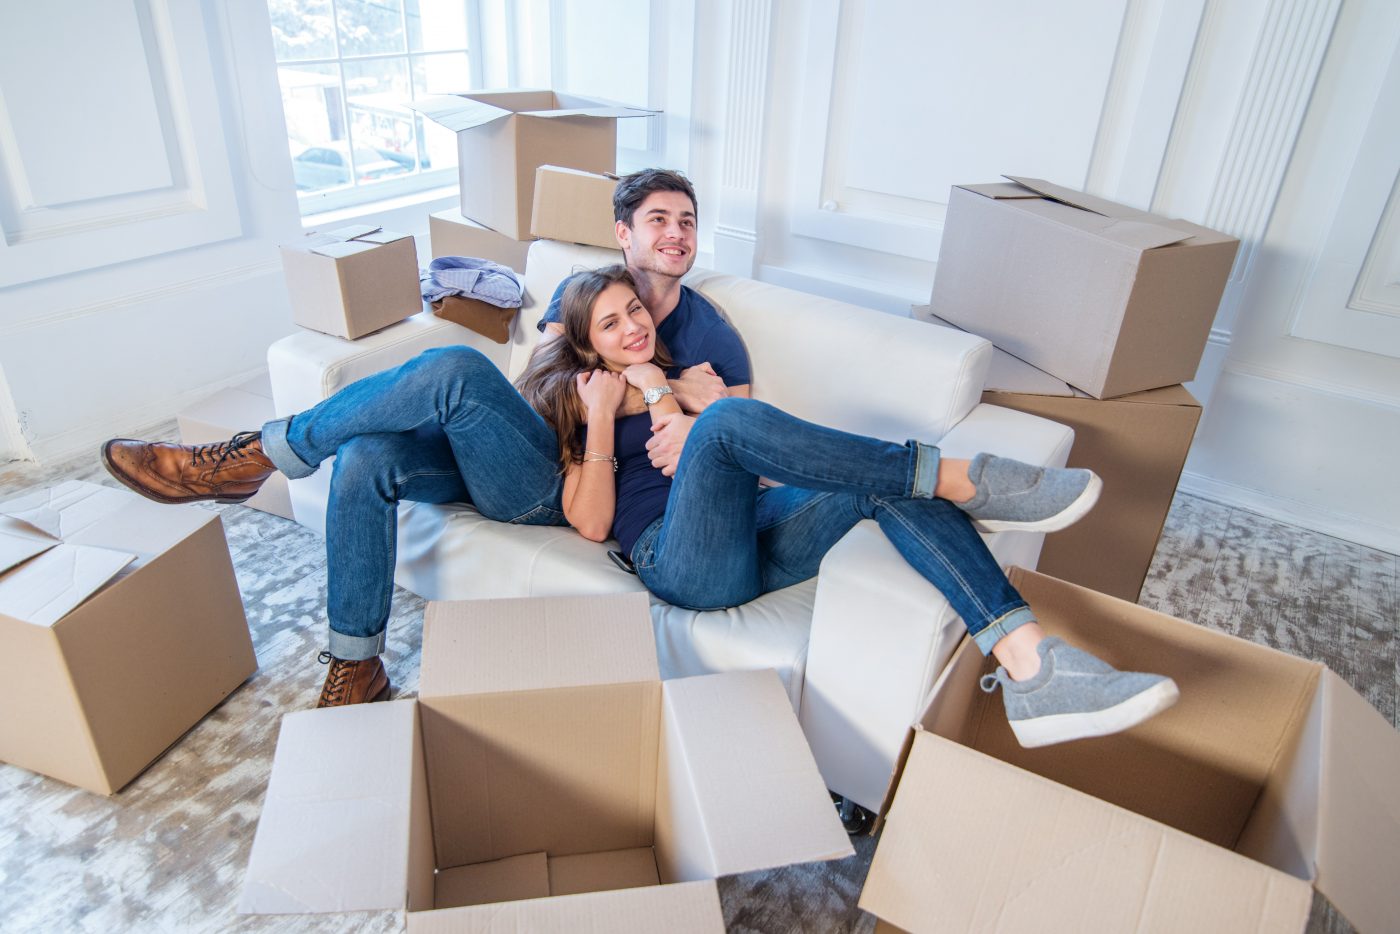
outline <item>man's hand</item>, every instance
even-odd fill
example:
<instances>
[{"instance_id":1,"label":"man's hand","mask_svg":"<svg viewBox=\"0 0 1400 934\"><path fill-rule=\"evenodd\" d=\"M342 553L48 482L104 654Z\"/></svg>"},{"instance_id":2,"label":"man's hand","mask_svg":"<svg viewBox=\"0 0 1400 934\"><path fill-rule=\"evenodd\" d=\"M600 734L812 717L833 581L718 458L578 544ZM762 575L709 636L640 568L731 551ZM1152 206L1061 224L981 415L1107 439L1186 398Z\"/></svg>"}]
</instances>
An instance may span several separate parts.
<instances>
[{"instance_id":1,"label":"man's hand","mask_svg":"<svg viewBox=\"0 0 1400 934\"><path fill-rule=\"evenodd\" d=\"M684 411L691 414L698 414L716 400L726 397L727 390L723 379L717 375L708 361L683 370L678 378L671 380L670 384L678 402Z\"/></svg>"},{"instance_id":2,"label":"man's hand","mask_svg":"<svg viewBox=\"0 0 1400 934\"><path fill-rule=\"evenodd\" d=\"M657 417L652 426L653 436L647 441L646 446L651 464L668 477L674 476L686 439L695 419L686 414L671 414Z\"/></svg>"}]
</instances>

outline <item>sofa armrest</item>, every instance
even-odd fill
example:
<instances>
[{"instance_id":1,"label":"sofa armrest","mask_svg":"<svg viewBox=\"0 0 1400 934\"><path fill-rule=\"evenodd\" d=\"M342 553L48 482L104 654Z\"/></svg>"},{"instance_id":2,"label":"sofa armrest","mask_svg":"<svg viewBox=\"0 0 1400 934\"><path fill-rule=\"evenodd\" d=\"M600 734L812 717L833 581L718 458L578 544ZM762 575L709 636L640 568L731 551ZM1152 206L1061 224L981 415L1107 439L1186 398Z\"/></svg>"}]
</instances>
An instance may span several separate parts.
<instances>
[{"instance_id":1,"label":"sofa armrest","mask_svg":"<svg viewBox=\"0 0 1400 934\"><path fill-rule=\"evenodd\" d=\"M275 411L279 417L309 409L351 382L399 365L431 348L459 345L475 347L504 370L509 358L512 344L500 344L427 311L354 341L307 330L286 337L270 345L267 357ZM328 463L313 475L288 483L293 514L297 522L323 535L331 472Z\"/></svg>"},{"instance_id":2,"label":"sofa armrest","mask_svg":"<svg viewBox=\"0 0 1400 934\"><path fill-rule=\"evenodd\" d=\"M875 811L881 805L908 730L921 711L931 687L967 630L942 595L905 562L873 521L863 521L847 534L823 559L818 577L800 719L828 787ZM1072 443L1073 431L1057 422L981 403L939 442L946 457L969 457L984 450L1047 466L1063 466ZM1000 564L1035 568L1044 533L1003 532L981 536Z\"/></svg>"}]
</instances>

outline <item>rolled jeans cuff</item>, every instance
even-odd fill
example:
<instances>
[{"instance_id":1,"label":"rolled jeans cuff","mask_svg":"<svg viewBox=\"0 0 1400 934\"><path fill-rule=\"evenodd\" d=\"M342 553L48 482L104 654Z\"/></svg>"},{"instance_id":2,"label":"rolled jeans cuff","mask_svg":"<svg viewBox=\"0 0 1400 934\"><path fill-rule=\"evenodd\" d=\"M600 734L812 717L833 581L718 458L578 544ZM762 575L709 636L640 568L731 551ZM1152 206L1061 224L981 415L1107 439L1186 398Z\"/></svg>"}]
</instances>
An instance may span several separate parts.
<instances>
[{"instance_id":1,"label":"rolled jeans cuff","mask_svg":"<svg viewBox=\"0 0 1400 934\"><path fill-rule=\"evenodd\" d=\"M386 643L386 630L374 635L364 636L347 635L331 629L329 633L329 652L336 658L348 661L358 661L371 658L383 653Z\"/></svg>"},{"instance_id":2,"label":"rolled jeans cuff","mask_svg":"<svg viewBox=\"0 0 1400 934\"><path fill-rule=\"evenodd\" d=\"M287 479L299 479L309 476L315 472L317 468L304 462L292 449L287 439L291 417L266 422L261 431L261 441L263 452Z\"/></svg>"},{"instance_id":3,"label":"rolled jeans cuff","mask_svg":"<svg viewBox=\"0 0 1400 934\"><path fill-rule=\"evenodd\" d=\"M911 490L911 496L916 499L931 499L935 497L941 454L939 447L912 440L915 451L915 457Z\"/></svg>"},{"instance_id":4,"label":"rolled jeans cuff","mask_svg":"<svg viewBox=\"0 0 1400 934\"><path fill-rule=\"evenodd\" d=\"M1021 606L1005 614L984 628L973 634L972 638L984 656L991 655L994 645L1011 632L1021 626L1035 621L1035 617L1028 606Z\"/></svg>"}]
</instances>

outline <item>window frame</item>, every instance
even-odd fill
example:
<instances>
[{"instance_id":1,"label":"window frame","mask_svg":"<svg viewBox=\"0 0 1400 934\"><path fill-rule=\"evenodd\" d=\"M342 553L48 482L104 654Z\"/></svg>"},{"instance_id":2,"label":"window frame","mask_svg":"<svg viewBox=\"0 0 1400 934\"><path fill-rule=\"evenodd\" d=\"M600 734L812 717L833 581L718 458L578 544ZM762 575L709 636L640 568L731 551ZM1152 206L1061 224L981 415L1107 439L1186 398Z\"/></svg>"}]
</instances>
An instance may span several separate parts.
<instances>
[{"instance_id":1,"label":"window frame","mask_svg":"<svg viewBox=\"0 0 1400 934\"><path fill-rule=\"evenodd\" d=\"M407 13L403 1L399 5L400 21L404 37L404 51L346 57L342 53L338 11L339 0L328 0L335 56L285 60L278 58L274 48L274 67L278 69L279 99L281 92L280 69L285 66L336 66L340 92L341 119L346 133L344 143L348 152L370 144L357 141L349 111L350 101L346 91L344 66L348 63L403 60L408 63L411 94L417 92L413 86L413 62L418 57L459 52L467 54L469 87L459 90L481 89L483 82L482 26L479 0L457 0L465 10L467 48L415 52L409 49ZM301 217L345 210L380 201L409 196L458 183L458 168L453 167L422 170L362 186L353 179L348 186L318 191L296 191ZM291 140L284 115L282 132L286 139L289 164L293 156ZM427 122L426 117L415 118Z\"/></svg>"}]
</instances>

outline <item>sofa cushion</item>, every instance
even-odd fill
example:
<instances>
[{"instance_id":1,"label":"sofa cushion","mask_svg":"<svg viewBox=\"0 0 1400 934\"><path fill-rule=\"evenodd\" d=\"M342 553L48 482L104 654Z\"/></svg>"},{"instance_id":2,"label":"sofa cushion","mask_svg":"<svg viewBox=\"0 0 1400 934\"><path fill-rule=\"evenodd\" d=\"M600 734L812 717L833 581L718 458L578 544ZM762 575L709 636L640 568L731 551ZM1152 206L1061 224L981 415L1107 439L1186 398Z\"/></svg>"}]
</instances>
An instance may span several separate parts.
<instances>
[{"instance_id":1,"label":"sofa cushion","mask_svg":"<svg viewBox=\"0 0 1400 934\"><path fill-rule=\"evenodd\" d=\"M593 543L567 527L515 526L486 519L470 506L409 503L400 505L396 583L428 600L463 600L520 597L587 595L645 590L639 578L618 568L606 554L616 543ZM672 606L652 597L652 613L662 677L673 678L724 671L774 668L782 679L796 710L804 678L809 626L816 585L813 580L765 595L739 608L700 612Z\"/></svg>"}]
</instances>

